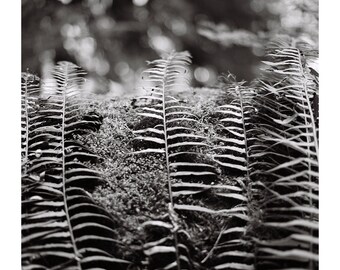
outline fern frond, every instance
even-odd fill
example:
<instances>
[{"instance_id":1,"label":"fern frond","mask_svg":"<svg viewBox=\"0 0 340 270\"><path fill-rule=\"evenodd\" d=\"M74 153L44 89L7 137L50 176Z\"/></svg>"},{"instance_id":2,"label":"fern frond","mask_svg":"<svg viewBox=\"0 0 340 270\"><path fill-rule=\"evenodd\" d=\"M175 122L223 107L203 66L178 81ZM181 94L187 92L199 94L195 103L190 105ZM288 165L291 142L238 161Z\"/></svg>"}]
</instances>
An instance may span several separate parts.
<instances>
[{"instance_id":1,"label":"fern frond","mask_svg":"<svg viewBox=\"0 0 340 270\"><path fill-rule=\"evenodd\" d=\"M96 125L97 118L85 118L79 114L78 93L81 89L83 72L79 67L67 62L57 63L52 73L58 85L50 88L45 85L45 96L39 100L41 104L34 117L35 122L31 126L28 144L28 169L23 177L22 210L22 263L23 269L91 269L95 268L106 269L126 269L130 262L115 257L118 247L115 238L117 225L113 218L101 207L94 202L90 194L86 190L92 190L101 179L97 172L86 167L79 161L92 161L97 157L73 138L80 130L91 129L92 125ZM47 93L51 94L46 97Z\"/></svg>"},{"instance_id":2,"label":"fern frond","mask_svg":"<svg viewBox=\"0 0 340 270\"><path fill-rule=\"evenodd\" d=\"M217 107L215 111L219 117L218 130L218 135L215 139L214 153L213 157L215 161L222 169L224 173L228 175L236 173L244 178L244 181L235 182L235 187L222 190L218 190L214 193L221 201L225 200L226 205L223 209L213 212L224 217L225 223L219 234L213 247L202 262L212 265L214 269L254 269L254 255L251 239L247 236L247 232L251 219L251 215L249 207L252 188L250 177L251 168L249 157L249 146L251 145L254 131L251 122L251 118L255 112L252 101L256 93L250 88L245 87L242 82L240 83L234 81L230 83L229 77L223 77L221 84L225 94L224 98L227 103ZM204 208L199 210L206 211Z\"/></svg>"},{"instance_id":3,"label":"fern frond","mask_svg":"<svg viewBox=\"0 0 340 270\"><path fill-rule=\"evenodd\" d=\"M148 259L147 261L148 269L198 269L199 265L193 260L192 256L193 246L189 234L184 230L181 227L179 219L177 215L172 208L171 204L169 204L169 213L164 217L167 220L156 220L148 221L142 224L146 237L146 242L143 246L144 252ZM173 246L175 242L177 246Z\"/></svg>"},{"instance_id":4,"label":"fern frond","mask_svg":"<svg viewBox=\"0 0 340 270\"><path fill-rule=\"evenodd\" d=\"M184 205L176 203L177 198L199 193L207 189L200 183L209 181L216 178L217 172L215 168L202 153L211 147L206 142L206 137L197 134L195 127L199 124L197 118L191 111L190 107L182 105L172 94L188 87L187 73L188 74L186 65L190 63L189 53L184 52L180 53L173 53L169 55L164 59L151 62L152 67L145 72L149 86L147 95L142 98L149 98L149 104L141 109L139 115L149 120L147 127L134 131L138 136L134 139L139 140L146 145L136 153L147 153L156 152L165 154L165 162L167 171L170 206L175 210L183 210ZM176 266L177 269L188 267L188 263L193 264L182 251L181 245L178 241L177 232L173 229L173 243L175 248L177 259L173 265L168 265L168 267ZM199 183L193 190L192 181ZM188 207L185 209L191 211L198 209ZM153 249L161 252L168 249L160 248L162 249ZM176 183L181 183L181 185L176 185ZM184 267L180 265L184 263Z\"/></svg>"},{"instance_id":5,"label":"fern frond","mask_svg":"<svg viewBox=\"0 0 340 270\"><path fill-rule=\"evenodd\" d=\"M39 92L40 84L40 80L37 76L27 73L22 73L21 80L21 153L22 169L23 169L22 173L25 174L27 169L28 156L29 130L31 124L35 121L34 116L34 109Z\"/></svg>"},{"instance_id":6,"label":"fern frond","mask_svg":"<svg viewBox=\"0 0 340 270\"><path fill-rule=\"evenodd\" d=\"M258 200L258 206L261 210L262 228L273 233L266 238L261 236L256 237L257 247L258 266L264 269L278 269L289 268L316 269L318 258L318 210L318 158L319 154L318 145L318 124L313 104L315 95L317 95L317 85L306 65L306 54L298 48L297 44L280 41L269 48L268 56L271 60L264 63L268 66L266 78L261 83L260 93L255 99L256 105L259 111L257 124L260 131L257 142L251 148L252 156L258 160L251 175L260 180L256 183L259 191Z\"/></svg>"}]
</instances>

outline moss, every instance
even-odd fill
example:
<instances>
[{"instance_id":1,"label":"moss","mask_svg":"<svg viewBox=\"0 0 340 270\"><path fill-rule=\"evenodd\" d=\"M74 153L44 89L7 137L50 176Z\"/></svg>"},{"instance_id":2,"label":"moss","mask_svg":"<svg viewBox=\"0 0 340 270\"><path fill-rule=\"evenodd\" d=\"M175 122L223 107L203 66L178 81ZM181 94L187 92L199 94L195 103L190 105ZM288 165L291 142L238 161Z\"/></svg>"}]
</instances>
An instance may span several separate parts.
<instances>
[{"instance_id":1,"label":"moss","mask_svg":"<svg viewBox=\"0 0 340 270\"><path fill-rule=\"evenodd\" d=\"M142 119L136 115L136 111L130 106L131 99L118 99L120 100L98 101L93 102L84 110L89 111L94 111L103 117L103 121L99 131L77 138L84 143L96 154L102 158L100 162L90 165L100 173L105 183L97 188L93 193L93 198L100 204L106 208L118 222L120 226L117 230L118 239L115 239L122 244L121 250L124 254L124 258L134 261L141 261L137 258L142 255L140 249L143 237L139 229L141 224L150 219L150 217L164 214L167 208L168 194L166 180L166 174L162 155L137 155L133 154L133 134L132 130L136 125L140 125Z\"/></svg>"},{"instance_id":2,"label":"moss","mask_svg":"<svg viewBox=\"0 0 340 270\"><path fill-rule=\"evenodd\" d=\"M108 210L120 224L117 233L119 237L118 241L122 243L122 250L125 258L139 262L142 255L141 246L146 237L140 229L142 222L162 216L168 212L167 205L169 201L167 179L164 154L133 154L139 144L134 140L133 130L146 126L145 120L137 114L137 110L132 106L133 100L123 98L105 101L93 101L85 110L95 112L104 119L99 131L80 138L93 152L102 157L102 161L92 166L101 173L105 184L97 188L93 194L94 199ZM191 241L195 244L195 250L199 252L194 255L197 260L202 260L212 246L225 222L225 217L214 217L208 214L184 211L180 213L181 225L192 237ZM195 127L198 134L206 136L209 143L213 143L216 133L216 118L214 111L216 100L222 93L218 92L211 96L202 94L196 95L192 92L191 96L178 96L189 106L193 108L193 112L198 116L199 124ZM177 203L189 204L220 209L229 206L222 200L220 200L210 191L209 194L203 194L176 199ZM233 184L231 180L220 174L218 178L211 179L207 183ZM207 156L203 162L212 163ZM222 172L217 169L218 175ZM204 150L207 154L210 150ZM203 160L196 160L197 163Z\"/></svg>"}]
</instances>

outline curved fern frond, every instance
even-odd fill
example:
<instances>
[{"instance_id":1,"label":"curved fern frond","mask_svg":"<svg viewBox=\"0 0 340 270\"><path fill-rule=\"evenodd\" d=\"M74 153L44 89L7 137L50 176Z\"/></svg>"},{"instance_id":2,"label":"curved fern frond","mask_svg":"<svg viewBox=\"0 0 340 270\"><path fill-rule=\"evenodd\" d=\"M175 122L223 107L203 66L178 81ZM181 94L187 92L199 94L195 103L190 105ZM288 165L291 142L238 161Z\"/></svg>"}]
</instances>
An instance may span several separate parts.
<instances>
[{"instance_id":1,"label":"curved fern frond","mask_svg":"<svg viewBox=\"0 0 340 270\"><path fill-rule=\"evenodd\" d=\"M229 76L224 78L222 84L227 104L223 104L215 109L219 117L219 122L218 126L219 136L215 138L215 144L213 157L217 164L221 167L225 174L237 174L243 177L243 181L236 182L234 188L214 193L219 197L229 200L223 210L219 210L219 214L225 217L225 224L216 240L215 244L208 254L202 262L207 262L212 265L215 269L254 269L254 255L252 243L247 235L247 231L251 220L251 215L249 207L252 188L250 177L251 170L249 156L249 147L252 142L254 134L251 118L255 112L252 102L255 92L250 88L243 86L243 83L233 82L229 82Z\"/></svg>"},{"instance_id":2,"label":"curved fern frond","mask_svg":"<svg viewBox=\"0 0 340 270\"><path fill-rule=\"evenodd\" d=\"M318 95L317 85L306 65L306 51L299 50L299 44L280 41L279 43L273 43L269 49L268 56L271 60L264 62L268 66L267 77L261 82L260 93L254 100L259 111L257 124L260 132L251 150L253 157L258 160L251 175L260 180L256 183L259 191L258 200L258 206L262 221L261 226L265 230L272 232L268 238L261 236L255 238L257 245L258 266L262 269L286 269L290 268L313 269L317 268L318 254L318 158L319 154L318 145L318 124L314 107L315 95Z\"/></svg>"},{"instance_id":3,"label":"curved fern frond","mask_svg":"<svg viewBox=\"0 0 340 270\"><path fill-rule=\"evenodd\" d=\"M135 153L147 153L156 152L165 154L165 161L167 172L170 205L173 212L180 209L175 202L175 197L198 192L195 190L191 190L190 181L194 180L198 182L207 181L212 177L216 177L216 168L201 158L201 152L209 147L204 136L197 135L194 128L198 124L198 120L189 107L182 105L180 101L173 97L172 94L188 87L188 82L187 77L188 71L186 66L190 63L190 55L186 52L181 53L171 53L165 59L153 61L149 63L152 67L145 71L145 75L150 86L147 87L148 93L142 98L148 98L149 102L147 106L141 108L139 115L149 120L147 126L135 131L138 136L134 139L139 140L146 146ZM187 255L184 255L177 236L177 230L173 229L173 240L177 258L173 266L167 266L181 269L182 263L188 267ZM181 186L174 186L177 182L182 182ZM154 248L160 252L165 249L158 249ZM204 190L203 186L200 190Z\"/></svg>"},{"instance_id":4,"label":"curved fern frond","mask_svg":"<svg viewBox=\"0 0 340 270\"><path fill-rule=\"evenodd\" d=\"M101 179L97 172L86 167L79 161L92 161L97 157L74 139L74 135L85 129L90 129L97 124L97 119L80 115L78 93L81 89L84 71L75 65L67 62L60 62L55 67L52 72L57 84L52 86L45 85L44 97L39 100L40 105L34 117L34 122L31 126L28 144L28 169L23 177L22 210L22 269L126 269L130 262L116 258L118 244L115 240L117 223L103 208L97 205L86 190L93 190L94 186L98 184Z\"/></svg>"},{"instance_id":5,"label":"curved fern frond","mask_svg":"<svg viewBox=\"0 0 340 270\"><path fill-rule=\"evenodd\" d=\"M242 83L224 89L229 100L228 104L217 107L216 113L220 114L220 127L224 137L217 137L216 145L214 149L216 153L214 156L215 161L227 170L238 170L242 173L249 174L249 151L248 147L253 137L246 133L251 130L251 122L250 120L255 111L252 102L255 93L242 85Z\"/></svg>"}]
</instances>

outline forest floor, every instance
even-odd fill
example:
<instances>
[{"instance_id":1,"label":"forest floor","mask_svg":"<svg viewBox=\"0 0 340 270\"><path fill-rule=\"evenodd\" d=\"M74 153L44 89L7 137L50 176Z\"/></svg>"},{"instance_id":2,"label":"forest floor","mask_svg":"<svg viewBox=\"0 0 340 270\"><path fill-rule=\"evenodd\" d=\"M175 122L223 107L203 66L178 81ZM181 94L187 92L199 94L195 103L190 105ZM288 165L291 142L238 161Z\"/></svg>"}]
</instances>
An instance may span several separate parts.
<instances>
[{"instance_id":1,"label":"forest floor","mask_svg":"<svg viewBox=\"0 0 340 270\"><path fill-rule=\"evenodd\" d=\"M133 131L143 125L143 119L137 113L139 105L134 98L114 97L103 100L99 99L92 102L86 110L94 112L102 117L102 124L99 130L79 139L86 143L89 148L102 159L91 166L97 170L103 176L104 184L96 188L93 193L94 199L108 211L117 223L117 242L120 247L120 255L125 259L137 261L142 254L142 246L147 236L143 233L141 225L146 221L164 218L168 211L169 196L164 155L159 154L139 155L133 153L138 147ZM193 249L199 251L196 255L197 261L205 258L214 244L225 223L225 219L219 216L214 217L205 213L186 213L181 216L181 225L191 237ZM213 140L215 136L214 132L217 121L213 111L217 104L223 102L223 94L219 89L199 88L194 88L191 92L179 93L174 96L187 106L192 108L200 123L200 128L198 132L206 136L208 141ZM236 179L243 176L220 174L217 180L221 184L233 185L237 183ZM221 202L210 196L192 197L198 205L202 200L206 204L217 207Z\"/></svg>"}]
</instances>

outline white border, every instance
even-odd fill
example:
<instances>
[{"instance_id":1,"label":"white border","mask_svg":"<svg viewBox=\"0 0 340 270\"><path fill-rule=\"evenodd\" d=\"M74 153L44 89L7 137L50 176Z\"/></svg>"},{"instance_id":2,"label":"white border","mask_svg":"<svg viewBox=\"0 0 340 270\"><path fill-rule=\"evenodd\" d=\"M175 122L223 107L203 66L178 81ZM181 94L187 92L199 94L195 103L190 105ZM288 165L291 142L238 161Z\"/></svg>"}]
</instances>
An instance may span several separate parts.
<instances>
[{"instance_id":1,"label":"white border","mask_svg":"<svg viewBox=\"0 0 340 270\"><path fill-rule=\"evenodd\" d=\"M339 266L340 250L340 224L339 220L340 212L340 146L339 120L340 102L340 97L339 93L340 89L340 60L339 56L340 52L339 11L340 6L338 1L329 1L319 0L320 8L320 93L320 155L321 153L320 164L320 265L319 269L324 270L335 269Z\"/></svg>"},{"instance_id":2,"label":"white border","mask_svg":"<svg viewBox=\"0 0 340 270\"><path fill-rule=\"evenodd\" d=\"M1 117L0 158L1 173L0 182L1 189L0 196L1 217L0 228L0 240L1 238L0 251L1 256L0 265L0 269L21 269L21 221L20 217L21 207L21 183L20 154L20 106L21 38L21 1L17 0L6 1L2 4L0 20L1 32L1 46L0 50L1 60L0 64L1 100L0 113Z\"/></svg>"}]
</instances>

